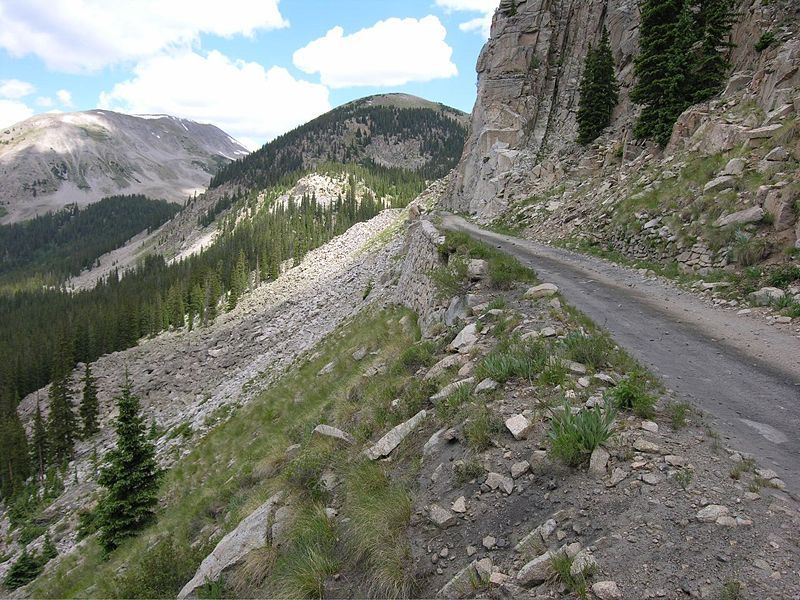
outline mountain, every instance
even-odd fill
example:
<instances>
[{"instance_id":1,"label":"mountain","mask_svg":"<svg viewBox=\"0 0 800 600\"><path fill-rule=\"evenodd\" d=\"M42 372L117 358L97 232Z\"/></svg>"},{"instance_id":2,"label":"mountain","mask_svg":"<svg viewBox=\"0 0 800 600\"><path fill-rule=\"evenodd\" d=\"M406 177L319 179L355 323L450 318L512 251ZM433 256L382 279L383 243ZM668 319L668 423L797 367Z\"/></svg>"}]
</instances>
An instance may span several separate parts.
<instances>
[{"instance_id":1,"label":"mountain","mask_svg":"<svg viewBox=\"0 0 800 600\"><path fill-rule=\"evenodd\" d=\"M263 187L276 183L287 173L312 168L323 162L358 163L412 171L431 179L442 177L457 163L462 150L469 116L461 111L406 94L383 94L362 98L343 105L283 135L251 154L224 167L212 180L211 187L215 188L230 184L244 188Z\"/></svg>"},{"instance_id":2,"label":"mountain","mask_svg":"<svg viewBox=\"0 0 800 600\"><path fill-rule=\"evenodd\" d=\"M182 203L191 195L205 188L211 176L227 163L246 154L247 150L229 135L215 126L164 115L127 115L104 110L93 110L83 112L38 115L0 131L0 209L6 222L22 220L70 204L85 205L115 194L141 194Z\"/></svg>"}]
</instances>

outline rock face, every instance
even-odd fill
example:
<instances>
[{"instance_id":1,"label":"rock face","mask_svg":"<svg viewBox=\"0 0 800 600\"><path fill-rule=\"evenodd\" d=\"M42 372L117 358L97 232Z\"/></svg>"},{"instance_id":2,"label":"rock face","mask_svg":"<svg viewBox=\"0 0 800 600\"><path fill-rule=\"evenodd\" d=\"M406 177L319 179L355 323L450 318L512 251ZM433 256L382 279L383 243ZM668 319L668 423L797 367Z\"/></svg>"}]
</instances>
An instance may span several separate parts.
<instances>
[{"instance_id":1,"label":"rock face","mask_svg":"<svg viewBox=\"0 0 800 600\"><path fill-rule=\"evenodd\" d=\"M222 538L210 555L204 559L193 578L185 585L178 595L178 598L196 597L197 590L207 582L217 580L224 571L238 563L250 552L262 547L268 543L267 532L269 528L270 520L282 498L283 494L279 492L271 497L261 506L239 523L237 527Z\"/></svg>"},{"instance_id":2,"label":"rock face","mask_svg":"<svg viewBox=\"0 0 800 600\"><path fill-rule=\"evenodd\" d=\"M508 203L503 193L508 183L517 177L512 168L517 163L533 167L545 153L556 153L575 137L578 85L589 46L598 42L604 25L608 27L616 64L621 71L619 80L630 81L633 56L637 48L638 35L636 2L632 0L566 0L558 3L545 0L517 0L515 15L502 8L495 14L490 38L477 60L478 94L472 117L472 126L452 189L451 208L488 217L498 214ZM532 175L557 180L558 174L551 164L541 164ZM625 109L628 100L623 99L620 109Z\"/></svg>"},{"instance_id":3,"label":"rock face","mask_svg":"<svg viewBox=\"0 0 800 600\"><path fill-rule=\"evenodd\" d=\"M567 174L610 164L614 151L620 151L624 161L631 161L654 150L631 138L637 110L628 97L635 81L633 69L638 47L640 17L637 0L516 0L514 12L505 1L494 15L491 34L477 61L478 89L469 135L448 196L449 209L476 215L480 221L490 221L514 202L562 185ZM731 59L733 74L725 96L747 92L768 117L765 121L739 125L726 120L709 120L707 106L693 107L679 119L667 153L683 145L711 154L728 150L748 140L757 143L772 139L781 128L779 121L793 110L799 78L800 40L788 33L768 52L755 52L753 44L768 29L797 21L797 3L737 0ZM608 31L621 94L609 130L617 145L594 157L575 142L580 81L589 47L598 45L604 26ZM557 215L565 203L555 198L545 205ZM722 178L709 191L733 185L733 179ZM734 163L725 177L736 176L742 165Z\"/></svg>"},{"instance_id":4,"label":"rock face","mask_svg":"<svg viewBox=\"0 0 800 600\"><path fill-rule=\"evenodd\" d=\"M142 193L153 197L182 202L194 192L205 189L211 176L224 164L247 154L246 148L217 127L165 115L139 116L127 115L104 110L94 110L85 112L37 115L0 132L0 202L9 213L5 221L22 220L71 203L88 204L108 195Z\"/></svg>"}]
</instances>

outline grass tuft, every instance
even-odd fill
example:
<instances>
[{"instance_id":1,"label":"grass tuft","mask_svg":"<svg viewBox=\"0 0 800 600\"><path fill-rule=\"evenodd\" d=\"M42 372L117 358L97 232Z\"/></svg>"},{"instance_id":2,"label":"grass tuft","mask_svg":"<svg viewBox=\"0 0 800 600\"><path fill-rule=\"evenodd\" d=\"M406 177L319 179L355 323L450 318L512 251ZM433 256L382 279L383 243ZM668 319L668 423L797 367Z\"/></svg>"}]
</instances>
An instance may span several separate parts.
<instances>
[{"instance_id":1,"label":"grass tuft","mask_svg":"<svg viewBox=\"0 0 800 600\"><path fill-rule=\"evenodd\" d=\"M587 460L592 451L610 438L615 414L614 410L602 411L599 406L589 410L580 411L577 415L573 415L569 405L565 403L562 411L555 413L552 420L549 435L551 454L570 466L578 466Z\"/></svg>"},{"instance_id":2,"label":"grass tuft","mask_svg":"<svg viewBox=\"0 0 800 600\"><path fill-rule=\"evenodd\" d=\"M585 365L593 369L598 369L606 364L613 349L614 345L608 336L603 334L586 335L575 331L564 338L563 343L565 357L569 359Z\"/></svg>"},{"instance_id":3,"label":"grass tuft","mask_svg":"<svg viewBox=\"0 0 800 600\"><path fill-rule=\"evenodd\" d=\"M642 418L651 418L655 413L655 407L656 399L648 391L647 378L641 373L636 371L629 374L612 389L610 393L615 402L616 407L621 410L630 411Z\"/></svg>"}]
</instances>

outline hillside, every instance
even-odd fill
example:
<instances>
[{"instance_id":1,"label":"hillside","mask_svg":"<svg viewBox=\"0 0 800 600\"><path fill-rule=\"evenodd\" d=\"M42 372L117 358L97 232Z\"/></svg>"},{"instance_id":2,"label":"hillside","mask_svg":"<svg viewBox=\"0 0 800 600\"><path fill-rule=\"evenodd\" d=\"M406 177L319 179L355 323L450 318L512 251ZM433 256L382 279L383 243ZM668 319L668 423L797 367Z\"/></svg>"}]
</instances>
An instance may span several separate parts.
<instances>
[{"instance_id":1,"label":"hillside","mask_svg":"<svg viewBox=\"0 0 800 600\"><path fill-rule=\"evenodd\" d=\"M188 197L206 187L210 178L223 165L247 153L246 149L224 132L214 126L163 115L132 116L103 110L93 110L84 112L38 115L0 131L0 205L4 222L18 221L72 204L84 205L115 194L139 194L184 203Z\"/></svg>"},{"instance_id":2,"label":"hillside","mask_svg":"<svg viewBox=\"0 0 800 600\"><path fill-rule=\"evenodd\" d=\"M363 98L343 105L281 136L250 155L226 166L212 179L211 188L234 184L243 188L264 187L276 183L287 173L307 169L326 162L374 164L375 166L414 171L429 179L441 178L455 165L461 155L468 115L449 107L405 94L387 94Z\"/></svg>"}]
</instances>

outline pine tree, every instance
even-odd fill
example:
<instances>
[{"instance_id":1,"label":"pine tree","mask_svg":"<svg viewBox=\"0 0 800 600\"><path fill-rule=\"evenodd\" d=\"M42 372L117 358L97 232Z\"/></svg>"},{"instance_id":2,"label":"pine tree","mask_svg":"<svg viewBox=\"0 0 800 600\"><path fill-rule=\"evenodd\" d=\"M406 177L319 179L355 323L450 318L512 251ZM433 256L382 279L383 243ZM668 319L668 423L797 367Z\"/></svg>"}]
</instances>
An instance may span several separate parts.
<instances>
[{"instance_id":1,"label":"pine tree","mask_svg":"<svg viewBox=\"0 0 800 600\"><path fill-rule=\"evenodd\" d=\"M100 540L104 549L109 552L116 548L125 538L132 536L154 520L160 474L155 459L155 447L147 437L145 422L140 412L140 401L132 392L130 379L126 371L124 385L117 401L119 413L115 423L117 441L114 449L108 452L98 482L107 489L98 506L100 522Z\"/></svg>"},{"instance_id":2,"label":"pine tree","mask_svg":"<svg viewBox=\"0 0 800 600\"><path fill-rule=\"evenodd\" d=\"M43 482L45 477L46 468L49 460L49 441L45 424L42 415L39 401L37 396L36 411L34 417L33 434L31 442L31 451L32 461L38 475L39 480Z\"/></svg>"},{"instance_id":3,"label":"pine tree","mask_svg":"<svg viewBox=\"0 0 800 600\"><path fill-rule=\"evenodd\" d=\"M578 115L579 134L578 141L582 144L588 144L598 137L601 133L611 122L611 118L618 99L618 86L614 71L614 63L608 33L604 28L601 42L597 49L590 48L588 52L580 89L580 99Z\"/></svg>"},{"instance_id":4,"label":"pine tree","mask_svg":"<svg viewBox=\"0 0 800 600\"><path fill-rule=\"evenodd\" d=\"M82 423L82 435L84 439L88 438L95 434L99 431L98 420L98 404L96 380L92 375L89 363L86 363L83 385L83 391L82 400L80 406L80 415Z\"/></svg>"},{"instance_id":5,"label":"pine tree","mask_svg":"<svg viewBox=\"0 0 800 600\"><path fill-rule=\"evenodd\" d=\"M25 481L30 475L30 458L26 434L15 408L16 404L13 397L9 393L2 401L0 408L0 498L10 498L21 489Z\"/></svg>"},{"instance_id":6,"label":"pine tree","mask_svg":"<svg viewBox=\"0 0 800 600\"><path fill-rule=\"evenodd\" d=\"M76 420L68 390L66 373L58 374L51 385L49 395L49 407L48 434L51 458L54 464L64 466L72 458L76 433Z\"/></svg>"},{"instance_id":7,"label":"pine tree","mask_svg":"<svg viewBox=\"0 0 800 600\"><path fill-rule=\"evenodd\" d=\"M707 99L719 92L727 74L728 64L722 52L731 46L728 39L734 18L732 0L642 0L640 7L641 16L639 52L635 62L636 83L631 94L632 100L644 106L635 130L636 137L653 139L663 146L669 141L674 123L683 111L694 103Z\"/></svg>"},{"instance_id":8,"label":"pine tree","mask_svg":"<svg viewBox=\"0 0 800 600\"><path fill-rule=\"evenodd\" d=\"M730 40L730 33L735 19L734 0L700 0L696 18L697 26L701 32L699 49L692 72L692 103L703 102L719 92L726 80L730 64L724 53L734 46Z\"/></svg>"}]
</instances>

